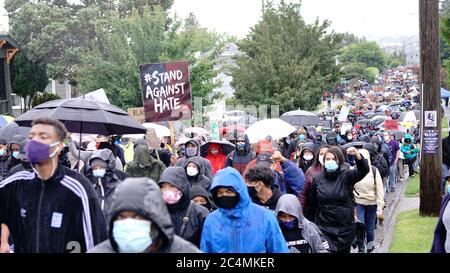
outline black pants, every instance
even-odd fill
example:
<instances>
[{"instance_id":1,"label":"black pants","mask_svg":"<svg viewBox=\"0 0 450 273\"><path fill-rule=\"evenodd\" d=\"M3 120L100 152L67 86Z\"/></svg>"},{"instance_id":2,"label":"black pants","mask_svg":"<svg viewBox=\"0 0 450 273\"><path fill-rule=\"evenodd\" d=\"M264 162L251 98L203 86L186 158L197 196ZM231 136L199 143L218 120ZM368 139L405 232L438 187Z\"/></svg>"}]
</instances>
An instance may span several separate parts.
<instances>
[{"instance_id":1,"label":"black pants","mask_svg":"<svg viewBox=\"0 0 450 273\"><path fill-rule=\"evenodd\" d=\"M414 174L414 170L413 166L415 162L416 158L417 157L410 159L405 159L405 163L408 165L409 171L409 176L412 176Z\"/></svg>"}]
</instances>

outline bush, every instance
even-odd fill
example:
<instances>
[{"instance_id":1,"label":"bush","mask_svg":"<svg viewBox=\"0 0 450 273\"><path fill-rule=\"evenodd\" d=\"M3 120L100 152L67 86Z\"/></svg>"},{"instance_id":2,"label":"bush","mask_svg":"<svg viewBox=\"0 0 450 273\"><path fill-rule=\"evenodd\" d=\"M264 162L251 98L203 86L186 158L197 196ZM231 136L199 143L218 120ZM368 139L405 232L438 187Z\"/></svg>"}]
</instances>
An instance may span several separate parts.
<instances>
[{"instance_id":1,"label":"bush","mask_svg":"<svg viewBox=\"0 0 450 273\"><path fill-rule=\"evenodd\" d=\"M58 95L50 93L44 92L44 93L37 95L33 98L32 102L32 106L33 108L36 106L48 101L56 100L57 99L61 99Z\"/></svg>"}]
</instances>

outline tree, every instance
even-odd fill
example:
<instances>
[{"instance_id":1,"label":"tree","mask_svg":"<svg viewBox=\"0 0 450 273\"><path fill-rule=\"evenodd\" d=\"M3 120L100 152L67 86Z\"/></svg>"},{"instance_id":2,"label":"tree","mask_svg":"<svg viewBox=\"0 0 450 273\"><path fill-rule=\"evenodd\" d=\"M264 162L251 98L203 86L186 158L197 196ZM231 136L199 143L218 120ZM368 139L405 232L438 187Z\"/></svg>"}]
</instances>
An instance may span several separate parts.
<instances>
[{"instance_id":1,"label":"tree","mask_svg":"<svg viewBox=\"0 0 450 273\"><path fill-rule=\"evenodd\" d=\"M46 69L41 65L35 63L29 60L24 52L20 51L20 52L16 54L10 67L11 81L12 91L19 96L24 99L25 103L23 111L29 109L31 106L31 101L35 94L44 90L48 83L48 79L46 73Z\"/></svg>"},{"instance_id":2,"label":"tree","mask_svg":"<svg viewBox=\"0 0 450 273\"><path fill-rule=\"evenodd\" d=\"M344 48L340 57L340 61L344 64L355 63L363 63L370 67L377 67L382 72L386 66L386 55L376 42L365 41L356 44L352 44Z\"/></svg>"},{"instance_id":3,"label":"tree","mask_svg":"<svg viewBox=\"0 0 450 273\"><path fill-rule=\"evenodd\" d=\"M33 1L15 0L5 0L5 8L8 13L10 25L10 34L27 52L28 58L32 61L47 66L47 74L52 79L67 78L73 81L84 55L88 55L92 48L91 46L97 35L96 29L101 25L108 28L110 16L118 13L125 17L129 15L133 9L142 11L143 7L153 8L160 5L167 10L173 5L173 0L82 0L78 1L58 0L37 0Z\"/></svg>"},{"instance_id":4,"label":"tree","mask_svg":"<svg viewBox=\"0 0 450 273\"><path fill-rule=\"evenodd\" d=\"M186 60L190 61L191 85L192 96L202 97L204 106L210 105L219 96L211 91L219 84L212 79L218 74L214 69L214 56L196 58L195 53L199 51L198 42L195 35L196 31L200 31L199 26L184 24L176 18L172 19L161 8L156 8L152 11L145 9L141 15L136 10L129 17L121 18L118 14L112 18L108 29L97 28L97 38L94 42L92 53L84 57L77 78L81 92L87 92L100 88L104 88L112 103L124 109L142 106L142 97L139 84L139 64L166 62L177 60ZM166 30L167 22L170 18L171 22L170 28Z\"/></svg>"},{"instance_id":5,"label":"tree","mask_svg":"<svg viewBox=\"0 0 450 273\"><path fill-rule=\"evenodd\" d=\"M367 66L365 63L357 62L353 62L355 63L350 63L343 65L341 70L342 74L343 77L347 80L348 80L355 78L360 78L358 79L366 78L366 80L369 76L369 74L367 70Z\"/></svg>"},{"instance_id":6,"label":"tree","mask_svg":"<svg viewBox=\"0 0 450 273\"><path fill-rule=\"evenodd\" d=\"M335 85L340 79L340 72L335 60L343 36L333 32L325 34L330 24L327 20L321 24L317 21L313 24L306 25L300 14L300 4L296 3L285 4L283 0L276 8L270 5L266 8L262 21L253 27L247 37L239 45L241 51L246 54L237 58L237 68L231 69L231 74L233 78L232 85L235 89L236 100L246 105L279 105L280 111L284 112L299 108L307 110L312 110L321 103L322 91Z\"/></svg>"},{"instance_id":7,"label":"tree","mask_svg":"<svg viewBox=\"0 0 450 273\"><path fill-rule=\"evenodd\" d=\"M58 95L51 93L44 92L44 93L36 95L33 99L32 102L32 107L34 107L48 101L56 100L57 99L61 99Z\"/></svg>"}]
</instances>

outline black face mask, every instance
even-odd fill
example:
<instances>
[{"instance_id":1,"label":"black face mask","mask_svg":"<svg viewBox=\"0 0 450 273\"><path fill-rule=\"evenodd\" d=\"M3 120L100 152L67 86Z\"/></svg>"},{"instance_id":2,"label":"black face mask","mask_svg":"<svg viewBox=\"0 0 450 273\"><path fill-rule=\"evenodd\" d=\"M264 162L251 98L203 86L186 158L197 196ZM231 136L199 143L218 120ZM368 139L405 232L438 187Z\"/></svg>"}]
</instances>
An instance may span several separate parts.
<instances>
[{"instance_id":1,"label":"black face mask","mask_svg":"<svg viewBox=\"0 0 450 273\"><path fill-rule=\"evenodd\" d=\"M256 187L254 186L252 187L247 187L249 195L251 196L249 197L254 197L257 193Z\"/></svg>"},{"instance_id":2,"label":"black face mask","mask_svg":"<svg viewBox=\"0 0 450 273\"><path fill-rule=\"evenodd\" d=\"M215 197L214 200L215 203L218 207L226 209L231 209L235 207L239 202L240 198L237 194L236 196L229 196Z\"/></svg>"}]
</instances>

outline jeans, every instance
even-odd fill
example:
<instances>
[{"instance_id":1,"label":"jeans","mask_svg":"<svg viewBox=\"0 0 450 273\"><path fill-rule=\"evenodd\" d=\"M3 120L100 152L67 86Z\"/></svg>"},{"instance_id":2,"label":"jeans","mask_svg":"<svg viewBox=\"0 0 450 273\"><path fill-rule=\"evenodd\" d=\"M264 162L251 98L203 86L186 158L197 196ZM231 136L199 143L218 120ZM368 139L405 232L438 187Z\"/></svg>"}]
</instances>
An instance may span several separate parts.
<instances>
[{"instance_id":1,"label":"jeans","mask_svg":"<svg viewBox=\"0 0 450 273\"><path fill-rule=\"evenodd\" d=\"M403 180L404 178L405 171L404 168L404 159L400 158L399 158L397 162L397 179L399 180Z\"/></svg>"},{"instance_id":2,"label":"jeans","mask_svg":"<svg viewBox=\"0 0 450 273\"><path fill-rule=\"evenodd\" d=\"M375 236L376 213L377 209L377 205L362 205L358 204L356 205L357 213L357 217L360 222L364 223L366 231L366 238L367 244L373 247ZM356 241L359 249L365 248L365 242L360 241Z\"/></svg>"},{"instance_id":3,"label":"jeans","mask_svg":"<svg viewBox=\"0 0 450 273\"><path fill-rule=\"evenodd\" d=\"M396 185L396 178L397 174L396 172L397 168L397 164L393 164L395 165L390 166L390 172L388 185L390 189L394 189Z\"/></svg>"},{"instance_id":4,"label":"jeans","mask_svg":"<svg viewBox=\"0 0 450 273\"><path fill-rule=\"evenodd\" d=\"M416 160L416 156L415 158L409 159L405 159L405 163L408 165L409 171L409 176L411 177L414 173L414 164Z\"/></svg>"}]
</instances>

